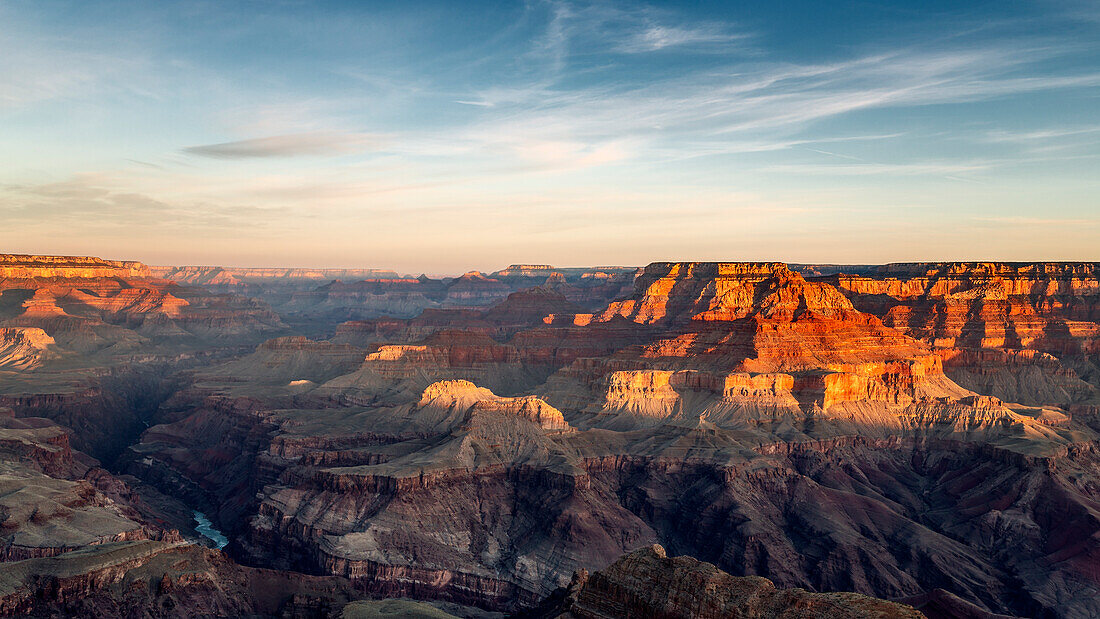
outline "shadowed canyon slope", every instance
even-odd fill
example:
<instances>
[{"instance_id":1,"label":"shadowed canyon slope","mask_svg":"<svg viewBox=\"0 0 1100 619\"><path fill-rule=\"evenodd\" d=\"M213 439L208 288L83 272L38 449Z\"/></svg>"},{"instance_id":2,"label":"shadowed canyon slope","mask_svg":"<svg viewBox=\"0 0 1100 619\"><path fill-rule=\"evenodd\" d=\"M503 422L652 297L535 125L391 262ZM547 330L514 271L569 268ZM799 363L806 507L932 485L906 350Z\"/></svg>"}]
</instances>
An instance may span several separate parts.
<instances>
[{"instance_id":1,"label":"shadowed canyon slope","mask_svg":"<svg viewBox=\"0 0 1100 619\"><path fill-rule=\"evenodd\" d=\"M1020 616L1085 617L1100 613L1100 372L1097 371L1099 266L1069 263L790 266L781 263L655 263L643 268L557 269L539 264L440 280L364 271L157 269L168 281L138 263L10 255L0 264L0 403L13 409L11 476L35 490L3 500L10 561L6 608L26 608L35 574L63 573L90 598L90 608L113 608L120 595L154 606L167 596L196 609L273 614L280 608L334 613L361 596L413 597L440 605L424 612L474 612L470 607L545 616L782 616L788 607L831 616L913 616L907 606L884 606L868 597L905 600L929 615L1000 613ZM201 540L189 515L197 509L230 539L225 554L184 544ZM175 561L197 576L186 583L121 594L128 572L182 583ZM262 592L288 574L310 574L284 596ZM112 585L78 577L121 561Z\"/></svg>"}]
</instances>

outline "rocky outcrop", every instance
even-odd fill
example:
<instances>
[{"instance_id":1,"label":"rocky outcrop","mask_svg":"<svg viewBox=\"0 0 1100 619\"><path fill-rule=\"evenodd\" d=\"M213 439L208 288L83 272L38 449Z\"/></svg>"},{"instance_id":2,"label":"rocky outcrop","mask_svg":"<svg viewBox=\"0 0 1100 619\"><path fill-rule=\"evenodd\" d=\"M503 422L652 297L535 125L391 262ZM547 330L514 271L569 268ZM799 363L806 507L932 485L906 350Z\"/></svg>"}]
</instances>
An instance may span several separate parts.
<instances>
[{"instance_id":1,"label":"rocky outcrop","mask_svg":"<svg viewBox=\"0 0 1100 619\"><path fill-rule=\"evenodd\" d=\"M325 341L315 341L302 336L287 336L266 341L258 346L253 353L232 361L196 372L195 381L205 390L211 392L232 392L237 395L262 394L272 397L280 393L294 394L303 392L327 381L354 371L362 364L365 354L364 350L353 346Z\"/></svg>"},{"instance_id":2,"label":"rocky outcrop","mask_svg":"<svg viewBox=\"0 0 1100 619\"><path fill-rule=\"evenodd\" d=\"M0 409L0 562L56 556L73 550L115 542L150 539L179 540L179 534L163 526L158 511L143 503L125 483L99 467L98 462L71 448L69 431L43 418L16 418L10 409Z\"/></svg>"},{"instance_id":3,"label":"rocky outcrop","mask_svg":"<svg viewBox=\"0 0 1100 619\"><path fill-rule=\"evenodd\" d=\"M112 262L98 259L42 256L25 257L0 255L0 270L8 275L0 278L0 294L16 302L5 303L0 311L0 326L40 328L52 338L59 349L89 355L101 352L110 355L155 350L158 345L209 345L213 339L222 342L253 338L258 334L276 332L284 327L279 317L260 301L225 295L214 295L197 288L186 288L172 282L150 277L147 268L139 263Z\"/></svg>"},{"instance_id":4,"label":"rocky outcrop","mask_svg":"<svg viewBox=\"0 0 1100 619\"><path fill-rule=\"evenodd\" d=\"M944 376L941 359L925 344L883 325L876 317L858 311L840 291L827 284L808 281L779 263L654 263L636 281L635 293L592 317L587 328L629 321L652 330L647 343L621 349L598 359L580 358L550 379L548 395L552 405L600 414L592 423L617 430L651 422L635 420L630 413L639 412L655 419L700 418L729 427L766 420L824 418L852 419L873 427L901 427L900 409L926 399L965 397L972 394Z\"/></svg>"},{"instance_id":5,"label":"rocky outcrop","mask_svg":"<svg viewBox=\"0 0 1100 619\"><path fill-rule=\"evenodd\" d=\"M216 293L243 295L260 299L282 311L294 311L289 305L296 294L305 293L335 281L351 282L363 280L398 279L399 275L392 271L381 269L315 269L293 268L260 268L205 266L150 266L150 271L153 275L188 286L197 286Z\"/></svg>"},{"instance_id":6,"label":"rocky outcrop","mask_svg":"<svg viewBox=\"0 0 1100 619\"><path fill-rule=\"evenodd\" d=\"M141 262L105 260L96 257L74 256L57 256L10 254L0 254L0 279L81 278L146 277L150 275L149 268Z\"/></svg>"},{"instance_id":7,"label":"rocky outcrop","mask_svg":"<svg viewBox=\"0 0 1100 619\"><path fill-rule=\"evenodd\" d=\"M238 566L220 552L180 542L137 541L105 544L70 552L54 557L33 559L0 565L0 614L7 616L79 616L113 618L141 616L199 616L214 617L247 616L337 616L349 601L362 597L346 580L309 576Z\"/></svg>"},{"instance_id":8,"label":"rocky outcrop","mask_svg":"<svg viewBox=\"0 0 1100 619\"><path fill-rule=\"evenodd\" d=\"M918 263L887 265L861 275L836 275L826 278L851 298L856 307L881 317L885 324L931 344L947 362L947 373L963 384L979 388L983 392L1006 400L1034 404L1063 405L1100 401L1100 386L1095 369L1096 354L1100 354L1100 263ZM1034 357L1033 352L1047 353L1047 357Z\"/></svg>"},{"instance_id":9,"label":"rocky outcrop","mask_svg":"<svg viewBox=\"0 0 1100 619\"><path fill-rule=\"evenodd\" d=\"M507 298L485 312L484 319L491 324L528 327L551 323L554 316L571 316L583 312L581 307L569 301L566 296L551 286L539 286L510 294Z\"/></svg>"},{"instance_id":10,"label":"rocky outcrop","mask_svg":"<svg viewBox=\"0 0 1100 619\"><path fill-rule=\"evenodd\" d=\"M544 430L568 430L569 426L560 412L536 396L512 397L497 396L490 391L465 380L451 380L434 383L426 388L418 404L419 409L433 408L448 411L463 411L463 421L468 421L472 416L487 412L524 419L536 424Z\"/></svg>"},{"instance_id":11,"label":"rocky outcrop","mask_svg":"<svg viewBox=\"0 0 1100 619\"><path fill-rule=\"evenodd\" d=\"M633 288L633 280L640 270L636 267L612 266L601 266L590 268L561 268L548 265L516 264L493 273L490 277L505 282L516 290L540 286L553 289L565 296L568 301L591 311L603 308L608 302L630 293Z\"/></svg>"},{"instance_id":12,"label":"rocky outcrop","mask_svg":"<svg viewBox=\"0 0 1100 619\"><path fill-rule=\"evenodd\" d=\"M415 397L431 383L442 380L459 379L470 380L500 393L516 393L543 382L554 367L532 361L525 363L520 351L513 346L498 343L487 336L475 332L444 330L434 333L424 340L415 344L383 345L367 355L358 371L330 380L313 393L342 403L369 404L403 395Z\"/></svg>"},{"instance_id":13,"label":"rocky outcrop","mask_svg":"<svg viewBox=\"0 0 1100 619\"><path fill-rule=\"evenodd\" d=\"M533 303L558 313L597 309L630 288L635 269L616 268L602 270L574 269L507 269L491 275L472 271L456 278L435 279L424 276L416 278L369 278L356 281L334 281L313 289L296 292L287 300L277 302L276 307L282 311L314 320L328 321L366 320L383 317L414 318L429 310L453 308L484 308L503 302L510 294L538 287L555 292L565 298L565 303L554 299L557 308L548 308L545 300L517 298L511 304ZM500 316L490 317L490 323L512 320L510 306ZM515 311L534 312L533 306L525 309L516 304Z\"/></svg>"},{"instance_id":14,"label":"rocky outcrop","mask_svg":"<svg viewBox=\"0 0 1100 619\"><path fill-rule=\"evenodd\" d=\"M731 321L754 315L765 318L790 319L798 315L842 318L859 315L844 295L831 286L809 282L780 263L652 263L635 281L635 292L632 298L611 303L606 310L597 314L595 321L606 321L615 316L623 316L637 323L681 323L692 320L707 321Z\"/></svg>"},{"instance_id":15,"label":"rocky outcrop","mask_svg":"<svg viewBox=\"0 0 1100 619\"><path fill-rule=\"evenodd\" d=\"M30 327L26 328L12 327L0 328L0 370L9 370L28 371L40 366L47 360L57 354L51 351L56 342L43 329Z\"/></svg>"},{"instance_id":16,"label":"rocky outcrop","mask_svg":"<svg viewBox=\"0 0 1100 619\"><path fill-rule=\"evenodd\" d=\"M873 276L836 276L837 287L850 294L860 306L882 317L886 324L942 347L1035 349L1058 354L1094 351L1100 343L1100 263L933 263L906 265L888 265Z\"/></svg>"},{"instance_id":17,"label":"rocky outcrop","mask_svg":"<svg viewBox=\"0 0 1100 619\"><path fill-rule=\"evenodd\" d=\"M284 282L288 283L306 281L311 283L338 280L389 279L399 277L397 273L387 269L330 269L222 267L223 266L152 266L148 268L154 276L188 284L204 286L237 286L243 284L251 284L275 282Z\"/></svg>"},{"instance_id":18,"label":"rocky outcrop","mask_svg":"<svg viewBox=\"0 0 1100 619\"><path fill-rule=\"evenodd\" d=\"M765 618L808 616L828 618L897 618L918 619L925 616L908 606L851 593L813 593L800 589L779 590L770 580L758 577L734 577L710 564L686 556L669 558L661 545L653 545L630 553L606 568L590 575L585 571L578 572L558 607L542 614L564 618L594 619L641 616L663 618L721 619L726 617Z\"/></svg>"}]
</instances>

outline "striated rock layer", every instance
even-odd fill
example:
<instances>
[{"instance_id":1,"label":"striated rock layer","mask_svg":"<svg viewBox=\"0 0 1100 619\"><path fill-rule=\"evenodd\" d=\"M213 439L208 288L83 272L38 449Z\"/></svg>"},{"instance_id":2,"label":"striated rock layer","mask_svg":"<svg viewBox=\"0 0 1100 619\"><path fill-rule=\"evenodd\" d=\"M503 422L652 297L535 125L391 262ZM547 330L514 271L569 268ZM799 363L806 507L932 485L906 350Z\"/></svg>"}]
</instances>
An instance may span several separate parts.
<instances>
[{"instance_id":1,"label":"striated rock layer","mask_svg":"<svg viewBox=\"0 0 1100 619\"><path fill-rule=\"evenodd\" d=\"M861 275L837 275L826 278L849 296L858 308L881 317L885 324L931 344L944 359L948 374L964 385L980 388L984 393L1028 404L1061 406L1100 401L1100 373L1097 359L1100 354L1100 263L922 263L887 265Z\"/></svg>"},{"instance_id":2,"label":"striated rock layer","mask_svg":"<svg viewBox=\"0 0 1100 619\"><path fill-rule=\"evenodd\" d=\"M965 389L944 374L942 352L862 311L838 287L794 273L782 264L657 263L644 269L631 294L596 312L553 317L517 331L494 330L493 316L534 323L531 298L503 302L498 309L349 325L332 343L286 339L263 346L247 358L197 373L195 382L127 454L127 471L207 503L233 541L228 550L245 562L347 578L365 592L449 600L503 610L521 610L566 584L577 569L601 569L624 553L652 542L711 563L732 574L765 576L781 587L853 592L887 598L914 597L942 588L986 612L1083 616L1096 612L1100 583L1092 566L1099 551L1096 486L1077 481L1097 477L1096 433L1063 409L1023 405ZM349 360L332 355L339 347L362 348L358 368L332 378Z\"/></svg>"},{"instance_id":3,"label":"striated rock layer","mask_svg":"<svg viewBox=\"0 0 1100 619\"><path fill-rule=\"evenodd\" d=\"M38 329L9 335L6 402L21 417L46 415L73 428L71 435L44 421L15 420L5 447L13 453L10 557L39 561L10 590L33 591L35 612L94 611L116 598L146 609L172 593L127 593L175 571L157 569L121 581L90 564L72 572L110 583L93 594L85 579L50 581L57 565L43 561L127 542L113 535L150 532L171 496L202 512L231 540L225 552L252 567L214 567L215 556L165 548L204 584L259 578L251 569L296 570L349 595L410 596L512 612L537 607L581 570L601 571L557 597L576 615L729 613L740 591L751 592L744 608L758 616L842 612L879 602L831 591L913 601L923 608L1044 617L1085 617L1100 614L1100 517L1098 423L1089 270L1080 266L920 265L838 275L823 264L800 273L780 263L655 263L641 271L517 265L490 275L335 283L292 291L279 303L289 326L261 344L263 329L241 330L232 307L253 302L149 278L29 281L4 293L5 329ZM197 613L335 614L343 601L307 593L260 602L249 587L209 584L212 607L194 606ZM96 449L123 477L81 469L73 448ZM69 582L95 605L69 607L76 594L43 598L40 582ZM714 565L664 557L655 549L620 561L620 555L655 544ZM95 319L81 341L58 326Z\"/></svg>"},{"instance_id":4,"label":"striated rock layer","mask_svg":"<svg viewBox=\"0 0 1100 619\"><path fill-rule=\"evenodd\" d=\"M925 616L910 607L850 593L812 593L799 589L778 590L770 580L758 577L734 577L710 564L687 557L669 558L661 545L653 545L624 556L608 567L591 575L584 571L578 572L561 602L555 608L542 610L538 615L564 618L597 619L620 617L659 617L663 619L723 619L729 617L743 617L747 619L766 619L784 617L859 618L863 617L919 619Z\"/></svg>"}]
</instances>

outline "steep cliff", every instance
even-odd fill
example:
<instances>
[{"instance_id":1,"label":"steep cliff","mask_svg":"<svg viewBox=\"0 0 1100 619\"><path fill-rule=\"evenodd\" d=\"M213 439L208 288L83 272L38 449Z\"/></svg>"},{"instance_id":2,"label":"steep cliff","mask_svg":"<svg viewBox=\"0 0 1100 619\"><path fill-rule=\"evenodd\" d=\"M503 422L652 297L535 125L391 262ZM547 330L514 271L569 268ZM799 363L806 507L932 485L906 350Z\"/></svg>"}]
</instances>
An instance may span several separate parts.
<instances>
[{"instance_id":1,"label":"steep cliff","mask_svg":"<svg viewBox=\"0 0 1100 619\"><path fill-rule=\"evenodd\" d=\"M1092 392L1089 276L1078 268L1043 270L1050 282L1024 290L1025 266L960 267L917 296L873 283L925 277L908 267L865 272L859 293L851 275L808 278L780 263L655 263L640 273L519 265L489 276L471 273L456 285L428 278L336 284L300 296L294 327L363 307L427 299L431 306L409 318L380 317L346 323L335 332L257 340L207 337L207 354L174 327L200 339L190 312L209 309L208 334L235 332L214 310L223 297L160 282L120 286L91 278L74 293L47 286L5 294L0 311L41 322L43 362L7 371L8 402L24 415L39 411L73 427L72 445L101 445L123 434L117 468L204 512L231 540L225 552L247 564L310 573L315 584L361 595L410 596L510 611L537 608L580 570L602 570L555 598L576 615L724 613L739 603L760 617L802 611L829 615L861 608L901 610L854 594L912 600L924 607L1037 616L1085 617L1100 613L1097 429L1100 421ZM119 598L140 608L171 598L200 612L338 613L344 601L310 593L257 602L255 590L233 584L245 568L210 567L222 557L173 549L201 585L189 591L172 569L125 580L89 568L51 582L94 601L81 607L70 593L44 597L20 576L40 609L95 612ZM75 543L55 548L113 547L109 530L86 526L117 506L119 533L152 520L117 484L134 478L70 476L60 436L29 426L0 446L41 463L18 479L46 510L11 509L14 532L28 539L62 523ZM73 323L99 315L92 335L122 344L117 328L133 333L132 351L189 351L189 364L146 365L148 373L62 374L70 347L44 325ZM903 304L916 317L932 292L950 300L980 279L983 302L966 310L928 310L926 319L901 323ZM620 286L627 277L634 287L593 312L576 293ZM618 561L623 554L656 543L714 566L649 553ZM967 321L998 321L1031 338L1003 338L988 324L976 340ZM114 583L157 582L171 573L165 591L133 593ZM999 294L1008 300L1003 316L984 307ZM207 586L211 607L186 597ZM36 355L23 347L11 359Z\"/></svg>"},{"instance_id":2,"label":"steep cliff","mask_svg":"<svg viewBox=\"0 0 1100 619\"><path fill-rule=\"evenodd\" d=\"M1003 399L1030 404L1064 405L1100 401L1100 374L1097 370L1097 357L1100 353L1100 263L1038 263L922 263L887 265L865 275L838 275L826 278L847 294L858 308L881 317L885 324L931 344L944 359L947 373L961 383L974 386Z\"/></svg>"},{"instance_id":3,"label":"steep cliff","mask_svg":"<svg viewBox=\"0 0 1100 619\"><path fill-rule=\"evenodd\" d=\"M744 423L829 417L856 421L874 427L901 426L900 410L916 402L940 398L955 399L973 395L944 376L941 361L927 345L886 326L873 316L858 311L838 289L825 283L809 282L779 263L655 263L636 280L635 293L592 317L591 326L625 320L658 329L646 344L624 348L597 359L583 357L551 378L549 396L555 405L599 414L592 424L621 429L654 422L637 418L636 412L657 421L677 417L703 419L733 428Z\"/></svg>"}]
</instances>

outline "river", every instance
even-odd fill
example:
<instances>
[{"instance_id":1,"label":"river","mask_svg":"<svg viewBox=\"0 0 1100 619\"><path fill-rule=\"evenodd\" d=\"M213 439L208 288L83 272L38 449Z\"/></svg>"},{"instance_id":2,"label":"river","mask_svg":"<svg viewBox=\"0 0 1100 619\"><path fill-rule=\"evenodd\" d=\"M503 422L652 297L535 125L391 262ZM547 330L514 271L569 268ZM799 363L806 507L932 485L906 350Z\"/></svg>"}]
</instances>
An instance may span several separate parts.
<instances>
[{"instance_id":1,"label":"river","mask_svg":"<svg viewBox=\"0 0 1100 619\"><path fill-rule=\"evenodd\" d=\"M201 535L212 541L217 549L222 549L227 545L228 540L220 531L216 529L208 518L202 512L194 511L193 516L197 524L196 531Z\"/></svg>"}]
</instances>

